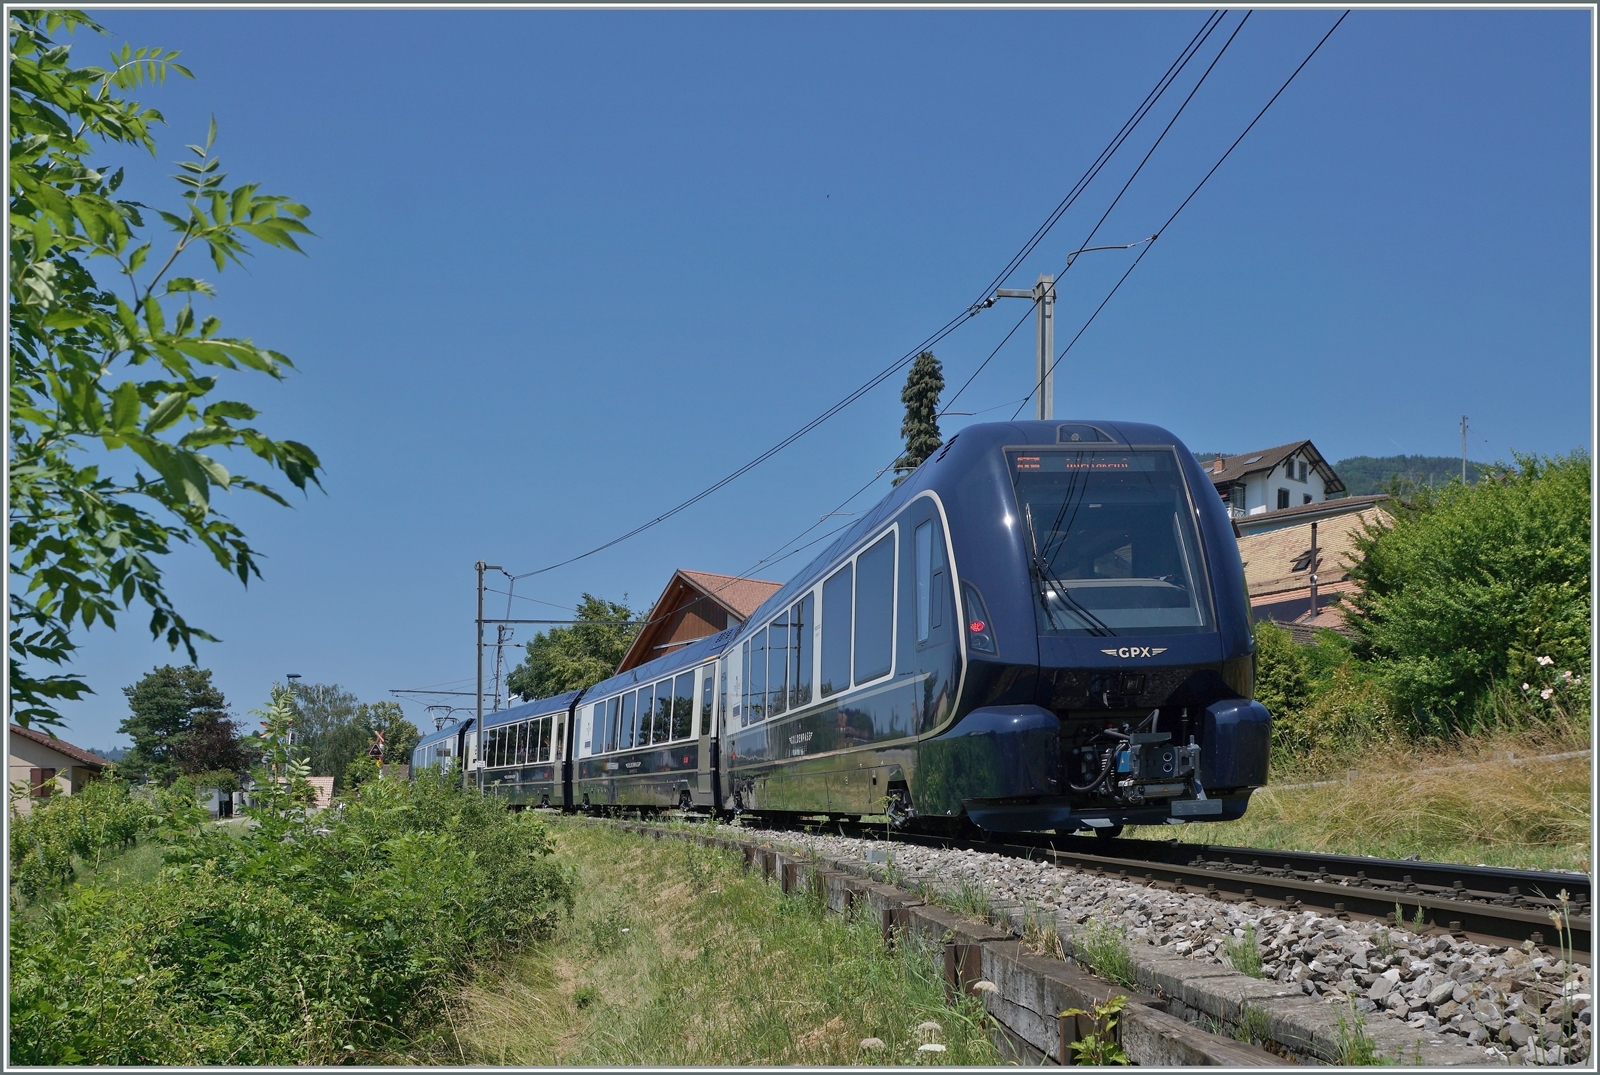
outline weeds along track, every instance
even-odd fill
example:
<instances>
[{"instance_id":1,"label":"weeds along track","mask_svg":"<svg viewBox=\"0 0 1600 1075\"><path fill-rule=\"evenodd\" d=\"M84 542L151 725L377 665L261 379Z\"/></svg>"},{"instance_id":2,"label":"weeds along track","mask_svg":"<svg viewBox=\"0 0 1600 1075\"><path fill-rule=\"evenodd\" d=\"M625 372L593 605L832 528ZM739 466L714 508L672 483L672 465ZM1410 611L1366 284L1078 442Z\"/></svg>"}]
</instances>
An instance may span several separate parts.
<instances>
[{"instance_id":1,"label":"weeds along track","mask_svg":"<svg viewBox=\"0 0 1600 1075\"><path fill-rule=\"evenodd\" d=\"M948 837L885 829L883 825L831 821L810 824L816 831L1036 860L1181 892L1202 893L1224 901L1316 909L1344 916L1393 921L1399 915L1409 926L1421 917L1420 933L1448 933L1466 939L1520 943L1530 941L1558 953L1563 942L1586 964L1591 956L1591 885L1589 876L1577 874L1147 840L1009 833L973 838ZM763 827L797 830L806 826L799 822L761 819ZM1562 916L1561 929L1551 918Z\"/></svg>"}]
</instances>

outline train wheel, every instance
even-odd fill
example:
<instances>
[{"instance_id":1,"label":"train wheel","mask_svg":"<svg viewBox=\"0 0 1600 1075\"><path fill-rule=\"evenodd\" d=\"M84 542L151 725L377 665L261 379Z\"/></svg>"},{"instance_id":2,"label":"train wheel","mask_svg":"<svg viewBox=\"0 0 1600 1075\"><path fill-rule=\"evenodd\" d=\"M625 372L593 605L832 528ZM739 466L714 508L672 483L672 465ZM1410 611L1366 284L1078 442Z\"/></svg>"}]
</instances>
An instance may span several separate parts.
<instances>
[{"instance_id":1,"label":"train wheel","mask_svg":"<svg viewBox=\"0 0 1600 1075\"><path fill-rule=\"evenodd\" d=\"M1093 830L1097 838L1104 839L1113 839L1118 837L1122 834L1124 827L1119 824L1106 827L1098 827Z\"/></svg>"}]
</instances>

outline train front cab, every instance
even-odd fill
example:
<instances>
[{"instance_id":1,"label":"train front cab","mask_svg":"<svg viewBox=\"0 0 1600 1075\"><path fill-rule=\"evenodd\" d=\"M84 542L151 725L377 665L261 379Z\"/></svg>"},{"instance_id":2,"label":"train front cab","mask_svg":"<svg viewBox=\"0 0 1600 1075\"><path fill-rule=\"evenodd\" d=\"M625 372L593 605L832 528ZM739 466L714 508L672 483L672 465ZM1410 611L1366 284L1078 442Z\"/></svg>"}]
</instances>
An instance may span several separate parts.
<instances>
[{"instance_id":1,"label":"train front cab","mask_svg":"<svg viewBox=\"0 0 1600 1075\"><path fill-rule=\"evenodd\" d=\"M1124 825L1229 820L1243 815L1251 792L1266 781L1270 717L1253 696L1254 656L1242 570L1227 511L1188 450L1165 430L1137 425L1028 422L966 429L949 462L956 479L942 485L961 585L961 622L967 666L955 721L920 742L910 788L916 812L925 817L968 817L980 827L999 831L1078 830L1115 834Z\"/></svg>"}]
</instances>

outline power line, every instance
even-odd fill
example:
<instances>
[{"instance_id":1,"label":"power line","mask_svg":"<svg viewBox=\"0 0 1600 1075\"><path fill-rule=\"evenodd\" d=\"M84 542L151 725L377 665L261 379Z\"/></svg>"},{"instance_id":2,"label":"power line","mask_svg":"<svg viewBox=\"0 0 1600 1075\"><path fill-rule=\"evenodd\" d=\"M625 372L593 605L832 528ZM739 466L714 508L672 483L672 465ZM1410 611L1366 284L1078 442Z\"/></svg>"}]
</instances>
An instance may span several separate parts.
<instances>
[{"instance_id":1,"label":"power line","mask_svg":"<svg viewBox=\"0 0 1600 1075\"><path fill-rule=\"evenodd\" d=\"M1227 12L1213 11L1148 94L1040 227L982 293L977 301L982 302L1019 267L1109 161L1170 86L1221 21Z\"/></svg>"},{"instance_id":2,"label":"power line","mask_svg":"<svg viewBox=\"0 0 1600 1075\"><path fill-rule=\"evenodd\" d=\"M1085 239L1078 245L1086 247L1092 242L1095 235L1177 121L1239 33L1253 12L1247 11L1172 117ZM1066 268L1071 269L1070 260Z\"/></svg>"},{"instance_id":3,"label":"power line","mask_svg":"<svg viewBox=\"0 0 1600 1075\"><path fill-rule=\"evenodd\" d=\"M630 539L696 504L755 468L807 434L909 364L919 354L935 345L978 312L980 305L975 303L948 321L931 335L821 414L726 476L670 509L610 541L546 567L514 576L513 580L547 573L593 555ZM1148 113L1221 20L1223 13L1213 12L1135 111L1057 207L984 293L984 298L1034 249Z\"/></svg>"},{"instance_id":4,"label":"power line","mask_svg":"<svg viewBox=\"0 0 1600 1075\"><path fill-rule=\"evenodd\" d=\"M1347 9L1330 28L1211 168L1156 232L1154 238L1159 238L1254 127L1259 120L1288 87L1350 13ZM1152 241L1132 263L1073 338L1050 366L1051 373L1122 285L1143 258L1154 247ZM1011 418L1015 419L1027 402L1026 398Z\"/></svg>"}]
</instances>

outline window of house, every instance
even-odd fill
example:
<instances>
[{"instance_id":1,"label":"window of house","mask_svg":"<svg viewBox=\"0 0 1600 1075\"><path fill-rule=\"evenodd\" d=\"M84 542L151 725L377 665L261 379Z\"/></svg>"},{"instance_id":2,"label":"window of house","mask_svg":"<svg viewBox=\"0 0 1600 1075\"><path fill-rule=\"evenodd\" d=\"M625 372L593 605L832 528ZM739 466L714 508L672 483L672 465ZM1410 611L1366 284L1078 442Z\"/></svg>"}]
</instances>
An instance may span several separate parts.
<instances>
[{"instance_id":1,"label":"window of house","mask_svg":"<svg viewBox=\"0 0 1600 1075\"><path fill-rule=\"evenodd\" d=\"M827 697L847 689L850 683L851 633L853 618L853 566L847 564L824 583L822 604L821 695Z\"/></svg>"},{"instance_id":2,"label":"window of house","mask_svg":"<svg viewBox=\"0 0 1600 1075\"><path fill-rule=\"evenodd\" d=\"M1313 498L1311 494L1303 494L1302 504L1309 504L1313 502Z\"/></svg>"},{"instance_id":3,"label":"window of house","mask_svg":"<svg viewBox=\"0 0 1600 1075\"><path fill-rule=\"evenodd\" d=\"M1308 480L1308 463L1305 461L1300 461L1298 465L1298 480L1303 483Z\"/></svg>"},{"instance_id":4,"label":"window of house","mask_svg":"<svg viewBox=\"0 0 1600 1075\"><path fill-rule=\"evenodd\" d=\"M813 676L813 596L809 593L792 607L789 616L793 640L791 647L792 659L789 678L791 707L798 708L806 705L811 701Z\"/></svg>"},{"instance_id":5,"label":"window of house","mask_svg":"<svg viewBox=\"0 0 1600 1075\"><path fill-rule=\"evenodd\" d=\"M51 782L55 779L58 771L54 768L30 768L30 793L32 798L39 799L49 799L55 787Z\"/></svg>"},{"instance_id":6,"label":"window of house","mask_svg":"<svg viewBox=\"0 0 1600 1075\"><path fill-rule=\"evenodd\" d=\"M1290 494L1288 489L1278 489L1277 504L1278 509L1287 509L1290 505Z\"/></svg>"},{"instance_id":7,"label":"window of house","mask_svg":"<svg viewBox=\"0 0 1600 1075\"><path fill-rule=\"evenodd\" d=\"M889 673L892 667L895 540L892 531L858 556L856 569L854 670L856 683L862 683Z\"/></svg>"},{"instance_id":8,"label":"window of house","mask_svg":"<svg viewBox=\"0 0 1600 1075\"><path fill-rule=\"evenodd\" d=\"M1312 553L1306 550L1293 564L1291 570L1294 572L1306 571L1310 566L1312 561Z\"/></svg>"}]
</instances>

